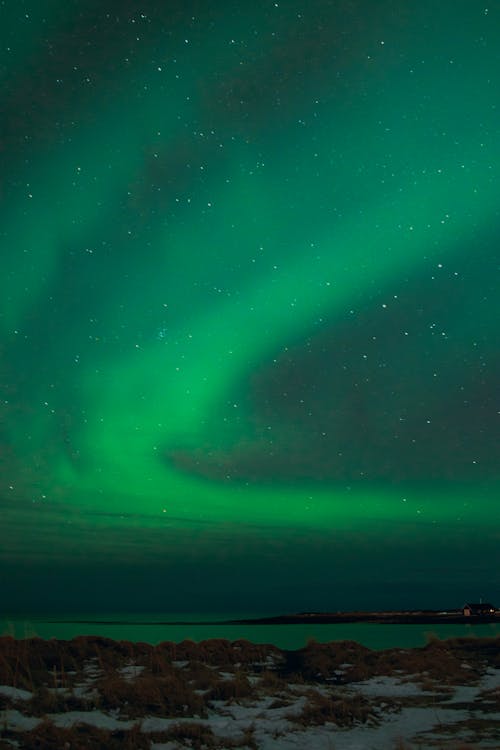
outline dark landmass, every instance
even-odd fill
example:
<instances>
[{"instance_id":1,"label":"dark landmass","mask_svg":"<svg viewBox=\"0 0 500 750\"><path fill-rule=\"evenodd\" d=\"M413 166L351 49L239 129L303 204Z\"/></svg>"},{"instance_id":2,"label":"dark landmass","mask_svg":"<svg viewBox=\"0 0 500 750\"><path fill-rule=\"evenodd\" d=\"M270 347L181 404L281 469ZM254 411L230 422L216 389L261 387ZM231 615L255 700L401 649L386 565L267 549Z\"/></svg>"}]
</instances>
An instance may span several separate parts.
<instances>
[{"instance_id":1,"label":"dark landmass","mask_svg":"<svg viewBox=\"0 0 500 750\"><path fill-rule=\"evenodd\" d=\"M361 622L376 624L476 624L500 623L500 609L488 614L473 614L465 617L460 610L437 611L433 610L416 610L414 611L361 611L339 612L304 612L249 619L195 621L191 620L174 621L170 620L153 621L149 620L135 620L67 619L63 620L57 619L47 620L43 618L44 622L75 624L124 625L152 625L165 626L198 625L202 626L225 625L282 625L305 624L336 624Z\"/></svg>"},{"instance_id":2,"label":"dark landmass","mask_svg":"<svg viewBox=\"0 0 500 750\"><path fill-rule=\"evenodd\" d=\"M500 609L490 614L464 616L461 610L439 611L425 610L405 611L365 612L361 611L329 613L315 612L307 612L254 619L234 620L227 624L277 625L294 624L336 624L361 622L379 624L443 624L500 623Z\"/></svg>"}]
</instances>

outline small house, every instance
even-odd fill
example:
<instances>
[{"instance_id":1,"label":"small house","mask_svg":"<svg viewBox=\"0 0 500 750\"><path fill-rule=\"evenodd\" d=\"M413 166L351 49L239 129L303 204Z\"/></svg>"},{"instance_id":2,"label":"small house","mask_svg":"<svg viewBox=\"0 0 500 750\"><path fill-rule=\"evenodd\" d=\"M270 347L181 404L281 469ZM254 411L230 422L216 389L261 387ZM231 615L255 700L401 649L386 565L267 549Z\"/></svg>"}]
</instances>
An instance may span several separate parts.
<instances>
[{"instance_id":1,"label":"small house","mask_svg":"<svg viewBox=\"0 0 500 750\"><path fill-rule=\"evenodd\" d=\"M488 616L496 613L496 609L491 603L485 602L478 603L465 603L462 609L463 611L463 616L469 617L472 616Z\"/></svg>"}]
</instances>

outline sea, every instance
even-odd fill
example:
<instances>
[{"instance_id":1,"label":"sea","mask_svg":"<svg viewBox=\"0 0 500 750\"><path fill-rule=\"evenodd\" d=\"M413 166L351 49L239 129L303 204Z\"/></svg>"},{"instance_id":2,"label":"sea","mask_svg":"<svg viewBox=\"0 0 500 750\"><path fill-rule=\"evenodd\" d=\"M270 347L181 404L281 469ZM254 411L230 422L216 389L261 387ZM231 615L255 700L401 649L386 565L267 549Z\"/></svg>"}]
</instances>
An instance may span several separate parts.
<instances>
[{"instance_id":1,"label":"sea","mask_svg":"<svg viewBox=\"0 0 500 750\"><path fill-rule=\"evenodd\" d=\"M431 638L444 639L454 637L500 637L500 623L442 625L358 623L328 624L280 624L276 625L238 624L219 624L223 621L262 617L270 614L209 614L178 613L172 614L86 613L75 615L3 617L0 621L0 634L22 639L35 637L68 640L80 635L94 635L113 639L156 644L166 641L178 643L184 640L199 642L207 639L220 638L232 641L242 639L261 644L273 644L282 649L295 650L305 646L310 638L322 643L347 640L355 641L375 650L391 648L409 648L423 646Z\"/></svg>"}]
</instances>

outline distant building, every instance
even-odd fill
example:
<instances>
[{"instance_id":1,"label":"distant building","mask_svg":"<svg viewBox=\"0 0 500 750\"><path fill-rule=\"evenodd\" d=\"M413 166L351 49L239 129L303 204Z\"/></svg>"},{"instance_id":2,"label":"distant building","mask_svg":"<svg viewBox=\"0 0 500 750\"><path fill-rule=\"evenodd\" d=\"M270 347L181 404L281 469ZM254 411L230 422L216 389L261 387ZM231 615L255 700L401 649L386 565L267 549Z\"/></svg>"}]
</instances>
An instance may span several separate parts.
<instances>
[{"instance_id":1,"label":"distant building","mask_svg":"<svg viewBox=\"0 0 500 750\"><path fill-rule=\"evenodd\" d=\"M464 604L463 609L463 615L467 617L474 616L486 616L491 615L496 613L496 609L491 603L485 602L481 602L479 603L468 603Z\"/></svg>"}]
</instances>

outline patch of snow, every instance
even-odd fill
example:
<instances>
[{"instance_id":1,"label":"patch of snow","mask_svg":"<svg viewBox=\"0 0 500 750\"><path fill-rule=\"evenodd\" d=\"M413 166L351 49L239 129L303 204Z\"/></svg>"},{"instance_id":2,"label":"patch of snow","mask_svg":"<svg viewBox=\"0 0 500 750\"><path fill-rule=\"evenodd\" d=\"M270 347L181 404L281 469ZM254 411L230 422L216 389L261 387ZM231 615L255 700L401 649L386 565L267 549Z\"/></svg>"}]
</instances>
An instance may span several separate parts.
<instances>
[{"instance_id":1,"label":"patch of snow","mask_svg":"<svg viewBox=\"0 0 500 750\"><path fill-rule=\"evenodd\" d=\"M479 686L454 686L453 692L448 699L447 702L458 703L473 703L478 694L479 690Z\"/></svg>"},{"instance_id":2,"label":"patch of snow","mask_svg":"<svg viewBox=\"0 0 500 750\"><path fill-rule=\"evenodd\" d=\"M82 684L76 685L72 688L72 693L75 697L83 699L92 700L98 700L99 696L98 690L94 687L88 684Z\"/></svg>"},{"instance_id":3,"label":"patch of snow","mask_svg":"<svg viewBox=\"0 0 500 750\"><path fill-rule=\"evenodd\" d=\"M285 718L289 715L300 714L306 702L306 698L303 696L299 697L295 702L287 706L276 708L270 708L275 699L271 695L244 706L236 703L226 706L225 712L234 719L239 721L243 720L248 721L267 719L265 720L277 720Z\"/></svg>"},{"instance_id":4,"label":"patch of snow","mask_svg":"<svg viewBox=\"0 0 500 750\"><path fill-rule=\"evenodd\" d=\"M162 732L167 731L171 726L185 722L193 723L193 721L201 724L206 722L206 720L199 720L195 717L183 718L182 717L176 718L148 717L142 719L141 724L141 731L145 733Z\"/></svg>"},{"instance_id":5,"label":"patch of snow","mask_svg":"<svg viewBox=\"0 0 500 750\"><path fill-rule=\"evenodd\" d=\"M97 657L93 657L83 664L83 671L86 677L92 679L97 678L103 675L103 671L98 665L98 661Z\"/></svg>"},{"instance_id":6,"label":"patch of snow","mask_svg":"<svg viewBox=\"0 0 500 750\"><path fill-rule=\"evenodd\" d=\"M41 723L42 719L33 717L27 717L18 711L13 709L9 709L1 712L1 720L2 728L12 731L21 732L29 731L33 729Z\"/></svg>"},{"instance_id":7,"label":"patch of snow","mask_svg":"<svg viewBox=\"0 0 500 750\"><path fill-rule=\"evenodd\" d=\"M481 690L491 690L500 687L500 669L496 669L489 666L479 683L479 685Z\"/></svg>"},{"instance_id":8,"label":"patch of snow","mask_svg":"<svg viewBox=\"0 0 500 750\"><path fill-rule=\"evenodd\" d=\"M467 713L453 710L443 710L437 707L430 709L426 707L406 707L397 713L385 714L383 722L378 725L359 725L346 729L335 728L330 736L334 744L343 750L386 750L397 745L402 740L411 747L411 740L418 734L432 730L437 726L462 720L467 717ZM423 747L421 738L416 741L416 747Z\"/></svg>"},{"instance_id":9,"label":"patch of snow","mask_svg":"<svg viewBox=\"0 0 500 750\"><path fill-rule=\"evenodd\" d=\"M336 744L336 737L334 728L330 725L323 725L294 731L293 733L281 734L278 732L271 734L266 734L258 727L255 732L255 740L260 750L304 750L304 748L314 748L314 750L332 750L333 747L343 750L347 745ZM371 746L363 745L358 745L356 750L367 750Z\"/></svg>"},{"instance_id":10,"label":"patch of snow","mask_svg":"<svg viewBox=\"0 0 500 750\"><path fill-rule=\"evenodd\" d=\"M33 697L33 693L28 691L10 686L4 685L6 686L0 685L0 695L10 698L14 700L20 700L25 701L29 700Z\"/></svg>"},{"instance_id":11,"label":"patch of snow","mask_svg":"<svg viewBox=\"0 0 500 750\"><path fill-rule=\"evenodd\" d=\"M135 665L131 664L121 668L117 670L118 674L126 680L131 680L140 675L144 671L145 667L140 665Z\"/></svg>"},{"instance_id":12,"label":"patch of snow","mask_svg":"<svg viewBox=\"0 0 500 750\"><path fill-rule=\"evenodd\" d=\"M255 667L260 668L271 668L275 666L279 663L283 663L283 659L277 659L273 655L268 655L264 661L258 661L252 662L251 666L255 668Z\"/></svg>"},{"instance_id":13,"label":"patch of snow","mask_svg":"<svg viewBox=\"0 0 500 750\"><path fill-rule=\"evenodd\" d=\"M223 671L224 672L218 672L218 676L223 680L226 681L234 679L235 675L235 674L231 672L227 672Z\"/></svg>"},{"instance_id":14,"label":"patch of snow","mask_svg":"<svg viewBox=\"0 0 500 750\"><path fill-rule=\"evenodd\" d=\"M141 723L141 731L146 732L156 732L168 730L173 724L195 721L201 725L210 727L213 733L220 738L240 740L247 729L258 726L263 735L285 733L296 732L295 726L286 717L295 714L300 714L305 703L305 697L299 698L294 704L274 709L270 708L274 698L267 697L244 706L243 705L218 701L216 709L211 711L208 719L188 718L165 719L160 717L148 717L143 719Z\"/></svg>"},{"instance_id":15,"label":"patch of snow","mask_svg":"<svg viewBox=\"0 0 500 750\"><path fill-rule=\"evenodd\" d=\"M349 689L361 692L364 696L379 697L397 697L423 695L430 695L429 691L425 691L413 682L401 681L400 679L389 676L378 676L362 681L348 684Z\"/></svg>"},{"instance_id":16,"label":"patch of snow","mask_svg":"<svg viewBox=\"0 0 500 750\"><path fill-rule=\"evenodd\" d=\"M482 692L496 689L500 687L500 669L489 668L478 683L472 686L468 685L457 685L453 686L453 692L447 702L450 703L467 703L472 704L479 696ZM475 711L480 710L475 707Z\"/></svg>"},{"instance_id":17,"label":"patch of snow","mask_svg":"<svg viewBox=\"0 0 500 750\"><path fill-rule=\"evenodd\" d=\"M47 718L60 728L69 728L81 723L87 724L97 728L112 731L119 729L125 730L130 729L137 723L137 720L119 720L98 710L91 711L69 711L64 713L52 714L48 714Z\"/></svg>"}]
</instances>

